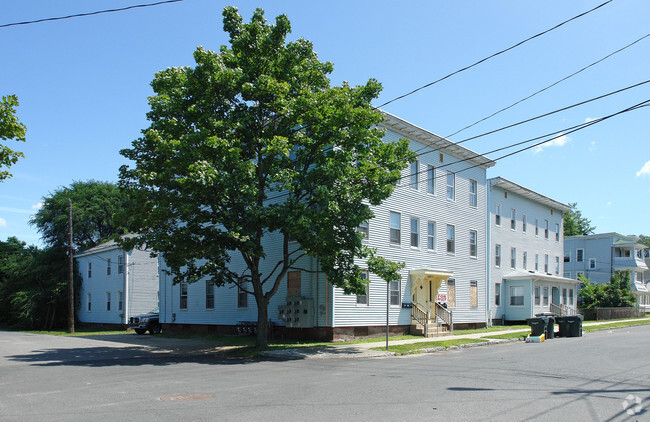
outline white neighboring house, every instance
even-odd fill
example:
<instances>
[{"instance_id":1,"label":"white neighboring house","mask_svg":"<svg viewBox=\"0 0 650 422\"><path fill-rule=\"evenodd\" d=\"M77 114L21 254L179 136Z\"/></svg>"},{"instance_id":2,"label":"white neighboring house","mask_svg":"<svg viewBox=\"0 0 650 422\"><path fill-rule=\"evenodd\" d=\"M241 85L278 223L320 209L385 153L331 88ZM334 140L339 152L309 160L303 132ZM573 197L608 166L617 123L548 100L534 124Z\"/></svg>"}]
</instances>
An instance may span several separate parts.
<instances>
[{"instance_id":1,"label":"white neighboring house","mask_svg":"<svg viewBox=\"0 0 650 422\"><path fill-rule=\"evenodd\" d=\"M82 281L80 290L78 294L79 304L76 312L79 322L90 324L100 324L106 326L125 326L131 316L146 313L158 307L158 290L159 286L158 273L158 259L150 257L150 250L138 250L126 251L121 248L112 240L78 253L74 257L77 261Z\"/></svg>"},{"instance_id":2,"label":"white neighboring house","mask_svg":"<svg viewBox=\"0 0 650 422\"><path fill-rule=\"evenodd\" d=\"M433 316L443 302L452 315L454 326L484 326L488 324L486 275L487 257L487 194L486 169L494 165L493 161L390 114L384 113L385 142L393 142L401 138L410 139L412 149L422 155L404 171L402 179L392 195L380 205L371 207L376 217L358 229L366 234L366 243L388 259L407 263L400 281L389 285L371 273L367 275L370 281L366 294L361 296L345 295L342 290L329 285L315 258L305 257L296 265L303 270L291 270L268 305L268 315L274 324L294 330L290 335L329 339L385 332L387 300L390 328L393 332L408 332L415 323L413 310L421 309ZM194 330L236 334L238 324L257 320L255 299L233 286L215 287L207 280L189 284L173 284L162 257L159 263L161 300L160 320L165 331ZM264 240L267 256L262 265L262 273L269 274L280 258L280 237L271 233ZM231 267L240 274L244 267L240 255L232 254Z\"/></svg>"},{"instance_id":3,"label":"white neighboring house","mask_svg":"<svg viewBox=\"0 0 650 422\"><path fill-rule=\"evenodd\" d=\"M503 321L521 321L543 312L554 312L558 314L576 314L578 282L565 276L563 265L563 215L570 207L501 177L488 179L489 229L490 247L488 271L490 282L490 312L492 320Z\"/></svg>"}]
</instances>

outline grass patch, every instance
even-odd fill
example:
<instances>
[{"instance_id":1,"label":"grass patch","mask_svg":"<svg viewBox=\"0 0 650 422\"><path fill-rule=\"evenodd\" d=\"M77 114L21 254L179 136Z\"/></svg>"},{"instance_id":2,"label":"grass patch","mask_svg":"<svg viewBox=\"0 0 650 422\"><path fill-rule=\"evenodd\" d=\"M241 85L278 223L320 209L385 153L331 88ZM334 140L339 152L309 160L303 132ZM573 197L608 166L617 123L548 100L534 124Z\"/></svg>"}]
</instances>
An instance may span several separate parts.
<instances>
[{"instance_id":1,"label":"grass patch","mask_svg":"<svg viewBox=\"0 0 650 422\"><path fill-rule=\"evenodd\" d=\"M507 339L520 338L524 338L528 336L529 332L514 332L512 333L508 333L496 335L494 335L484 336L480 338L489 339Z\"/></svg>"},{"instance_id":2,"label":"grass patch","mask_svg":"<svg viewBox=\"0 0 650 422\"><path fill-rule=\"evenodd\" d=\"M389 351L394 352L398 355L417 353L421 350L430 348L443 347L447 348L452 346L456 346L464 344L479 343L487 342L489 340L481 339L451 339L449 340L443 340L427 342L422 342L407 344L389 346ZM371 350L385 351L385 347L375 347Z\"/></svg>"},{"instance_id":3,"label":"grass patch","mask_svg":"<svg viewBox=\"0 0 650 422\"><path fill-rule=\"evenodd\" d=\"M454 330L454 335L459 335L479 333L485 333L497 331L503 331L519 329L530 328L528 325L509 325L507 326L495 326L484 328L475 329L459 330Z\"/></svg>"},{"instance_id":4,"label":"grass patch","mask_svg":"<svg viewBox=\"0 0 650 422\"><path fill-rule=\"evenodd\" d=\"M599 330L612 328L632 326L643 325L650 325L650 320L644 319L645 320L633 321L625 321L606 323L599 323L598 325L586 326L583 323L583 331L588 332L598 331Z\"/></svg>"},{"instance_id":5,"label":"grass patch","mask_svg":"<svg viewBox=\"0 0 650 422\"><path fill-rule=\"evenodd\" d=\"M108 330L86 329L75 329L75 333L70 333L66 330L54 330L50 331L30 330L20 330L21 332L33 334L42 334L58 336L80 336L103 335L126 334L132 334L134 333L123 330Z\"/></svg>"}]
</instances>

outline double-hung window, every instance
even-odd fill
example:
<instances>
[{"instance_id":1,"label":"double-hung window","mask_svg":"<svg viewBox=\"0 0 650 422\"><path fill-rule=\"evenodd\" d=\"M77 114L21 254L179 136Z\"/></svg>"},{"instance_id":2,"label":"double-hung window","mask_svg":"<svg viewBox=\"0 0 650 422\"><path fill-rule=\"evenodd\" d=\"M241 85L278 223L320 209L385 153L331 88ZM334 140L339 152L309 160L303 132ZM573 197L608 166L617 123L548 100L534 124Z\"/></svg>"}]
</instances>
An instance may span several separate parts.
<instances>
[{"instance_id":1,"label":"double-hung window","mask_svg":"<svg viewBox=\"0 0 650 422\"><path fill-rule=\"evenodd\" d=\"M543 306L548 306L549 302L549 289L548 287L544 287L543 290Z\"/></svg>"},{"instance_id":2,"label":"double-hung window","mask_svg":"<svg viewBox=\"0 0 650 422\"><path fill-rule=\"evenodd\" d=\"M511 286L510 291L510 305L513 306L523 306L524 304L524 287L522 286Z\"/></svg>"},{"instance_id":3,"label":"double-hung window","mask_svg":"<svg viewBox=\"0 0 650 422\"><path fill-rule=\"evenodd\" d=\"M469 251L470 257L477 257L477 231L473 230L469 230L469 243L470 247Z\"/></svg>"},{"instance_id":4,"label":"double-hung window","mask_svg":"<svg viewBox=\"0 0 650 422\"><path fill-rule=\"evenodd\" d=\"M455 226L451 225L447 225L447 252L450 253L455 253Z\"/></svg>"},{"instance_id":5,"label":"double-hung window","mask_svg":"<svg viewBox=\"0 0 650 422\"><path fill-rule=\"evenodd\" d=\"M541 303L540 290L541 290L540 286L535 286L534 291L534 305L539 306Z\"/></svg>"},{"instance_id":6,"label":"double-hung window","mask_svg":"<svg viewBox=\"0 0 650 422\"><path fill-rule=\"evenodd\" d=\"M118 274L120 274L124 273L124 264L123 257L122 255L118 255L118 266L117 271L118 269Z\"/></svg>"},{"instance_id":7,"label":"double-hung window","mask_svg":"<svg viewBox=\"0 0 650 422\"><path fill-rule=\"evenodd\" d=\"M436 250L436 222L432 221L429 221L427 225L427 246L428 250Z\"/></svg>"},{"instance_id":8,"label":"double-hung window","mask_svg":"<svg viewBox=\"0 0 650 422\"><path fill-rule=\"evenodd\" d=\"M577 249L576 252L576 261L579 262L583 262L584 258L584 249Z\"/></svg>"},{"instance_id":9,"label":"double-hung window","mask_svg":"<svg viewBox=\"0 0 650 422\"><path fill-rule=\"evenodd\" d=\"M364 288L365 290L364 294L358 295L356 297L356 301L357 305L364 306L368 306L369 304L369 283L368 272L364 270L361 274L361 278L365 284Z\"/></svg>"},{"instance_id":10,"label":"double-hung window","mask_svg":"<svg viewBox=\"0 0 650 422\"><path fill-rule=\"evenodd\" d=\"M477 182L474 180L470 179L469 182L469 194L470 192L469 201L470 206L475 207L477 207Z\"/></svg>"},{"instance_id":11,"label":"double-hung window","mask_svg":"<svg viewBox=\"0 0 650 422\"><path fill-rule=\"evenodd\" d=\"M559 276L560 268L560 260L559 256L556 256L555 259L555 275Z\"/></svg>"},{"instance_id":12,"label":"double-hung window","mask_svg":"<svg viewBox=\"0 0 650 422\"><path fill-rule=\"evenodd\" d=\"M496 204L495 207L495 225L497 226L501 226L501 206L500 204Z\"/></svg>"},{"instance_id":13,"label":"double-hung window","mask_svg":"<svg viewBox=\"0 0 650 422\"><path fill-rule=\"evenodd\" d=\"M187 309L188 305L188 283L180 283L180 294L179 309Z\"/></svg>"},{"instance_id":14,"label":"double-hung window","mask_svg":"<svg viewBox=\"0 0 650 422\"><path fill-rule=\"evenodd\" d=\"M501 267L501 246L500 244L496 244L495 247L495 266L497 267Z\"/></svg>"},{"instance_id":15,"label":"double-hung window","mask_svg":"<svg viewBox=\"0 0 650 422\"><path fill-rule=\"evenodd\" d=\"M215 286L212 280L207 280L206 283L206 295L205 308L208 309L214 309L215 290Z\"/></svg>"},{"instance_id":16,"label":"double-hung window","mask_svg":"<svg viewBox=\"0 0 650 422\"><path fill-rule=\"evenodd\" d=\"M401 237L401 214L390 211L390 243L392 244L399 245Z\"/></svg>"},{"instance_id":17,"label":"double-hung window","mask_svg":"<svg viewBox=\"0 0 650 422\"><path fill-rule=\"evenodd\" d=\"M92 262L88 262L87 273L87 277L88 279L92 278Z\"/></svg>"},{"instance_id":18,"label":"double-hung window","mask_svg":"<svg viewBox=\"0 0 650 422\"><path fill-rule=\"evenodd\" d=\"M362 222L357 228L357 232L362 234L363 235L363 239L366 240L369 238L369 223L367 222Z\"/></svg>"},{"instance_id":19,"label":"double-hung window","mask_svg":"<svg viewBox=\"0 0 650 422\"><path fill-rule=\"evenodd\" d=\"M537 254L535 254L535 271L539 271L539 255Z\"/></svg>"},{"instance_id":20,"label":"double-hung window","mask_svg":"<svg viewBox=\"0 0 650 422\"><path fill-rule=\"evenodd\" d=\"M545 254L544 261L544 272L547 273L549 272L549 255L547 254Z\"/></svg>"},{"instance_id":21,"label":"double-hung window","mask_svg":"<svg viewBox=\"0 0 650 422\"><path fill-rule=\"evenodd\" d=\"M524 213L522 216L522 231L523 233L527 233L527 217Z\"/></svg>"},{"instance_id":22,"label":"double-hung window","mask_svg":"<svg viewBox=\"0 0 650 422\"><path fill-rule=\"evenodd\" d=\"M512 247L514 248L511 248L511 269L515 269L516 267L516 248Z\"/></svg>"},{"instance_id":23,"label":"double-hung window","mask_svg":"<svg viewBox=\"0 0 650 422\"><path fill-rule=\"evenodd\" d=\"M447 171L446 180L447 195L447 199L453 201L455 200L455 175L452 171Z\"/></svg>"},{"instance_id":24,"label":"double-hung window","mask_svg":"<svg viewBox=\"0 0 650 422\"><path fill-rule=\"evenodd\" d=\"M111 274L111 267L112 261L110 258L106 260L107 264L106 271L107 276L110 276Z\"/></svg>"},{"instance_id":25,"label":"double-hung window","mask_svg":"<svg viewBox=\"0 0 650 422\"><path fill-rule=\"evenodd\" d=\"M539 219L535 219L535 236L539 237Z\"/></svg>"},{"instance_id":26,"label":"double-hung window","mask_svg":"<svg viewBox=\"0 0 650 422\"><path fill-rule=\"evenodd\" d=\"M435 194L435 167L431 165L428 165L427 170L427 192L430 194Z\"/></svg>"},{"instance_id":27,"label":"double-hung window","mask_svg":"<svg viewBox=\"0 0 650 422\"><path fill-rule=\"evenodd\" d=\"M410 187L413 189L417 190L419 186L419 164L420 164L419 160L416 160L411 163L410 170L411 170L410 177Z\"/></svg>"},{"instance_id":28,"label":"double-hung window","mask_svg":"<svg viewBox=\"0 0 650 422\"><path fill-rule=\"evenodd\" d=\"M248 287L248 283L246 282L241 282L241 286L238 286L237 307L240 308L247 308L248 306L248 294L246 290Z\"/></svg>"},{"instance_id":29,"label":"double-hung window","mask_svg":"<svg viewBox=\"0 0 650 422\"><path fill-rule=\"evenodd\" d=\"M527 252L525 251L523 252L522 261L522 265L524 270L527 270Z\"/></svg>"},{"instance_id":30,"label":"double-hung window","mask_svg":"<svg viewBox=\"0 0 650 422\"><path fill-rule=\"evenodd\" d=\"M111 294L110 292L106 292L106 311L110 311L111 309Z\"/></svg>"},{"instance_id":31,"label":"double-hung window","mask_svg":"<svg viewBox=\"0 0 650 422\"><path fill-rule=\"evenodd\" d=\"M417 248L419 247L420 221L418 218L411 218L410 223L411 227L410 238L410 243L411 247Z\"/></svg>"},{"instance_id":32,"label":"double-hung window","mask_svg":"<svg viewBox=\"0 0 650 422\"><path fill-rule=\"evenodd\" d=\"M544 220L544 229L545 239L548 239L549 237L549 224L548 220Z\"/></svg>"},{"instance_id":33,"label":"double-hung window","mask_svg":"<svg viewBox=\"0 0 650 422\"><path fill-rule=\"evenodd\" d=\"M511 210L510 217L510 226L511 230L516 230L516 211L513 207Z\"/></svg>"},{"instance_id":34,"label":"double-hung window","mask_svg":"<svg viewBox=\"0 0 650 422\"><path fill-rule=\"evenodd\" d=\"M560 226L557 222L555 225L555 238L556 242L559 242L560 240Z\"/></svg>"},{"instance_id":35,"label":"double-hung window","mask_svg":"<svg viewBox=\"0 0 650 422\"><path fill-rule=\"evenodd\" d=\"M390 282L389 286L390 292L389 291L390 297L390 305L393 306L400 306L401 304L401 289L400 282L399 280L395 280Z\"/></svg>"},{"instance_id":36,"label":"double-hung window","mask_svg":"<svg viewBox=\"0 0 650 422\"><path fill-rule=\"evenodd\" d=\"M120 311L124 310L123 309L124 296L123 291L118 291L118 310Z\"/></svg>"},{"instance_id":37,"label":"double-hung window","mask_svg":"<svg viewBox=\"0 0 650 422\"><path fill-rule=\"evenodd\" d=\"M564 261L565 263L570 262L570 250L566 249L564 251Z\"/></svg>"},{"instance_id":38,"label":"double-hung window","mask_svg":"<svg viewBox=\"0 0 650 422\"><path fill-rule=\"evenodd\" d=\"M500 306L501 287L501 283L495 283L495 306Z\"/></svg>"}]
</instances>

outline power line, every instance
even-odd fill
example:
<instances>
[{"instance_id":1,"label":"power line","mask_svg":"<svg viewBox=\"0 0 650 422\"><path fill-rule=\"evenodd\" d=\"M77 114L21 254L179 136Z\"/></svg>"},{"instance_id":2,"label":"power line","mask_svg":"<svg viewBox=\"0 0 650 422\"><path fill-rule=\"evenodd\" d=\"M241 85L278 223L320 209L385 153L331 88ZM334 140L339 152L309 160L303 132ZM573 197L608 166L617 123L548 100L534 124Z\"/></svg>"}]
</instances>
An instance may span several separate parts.
<instances>
[{"instance_id":1,"label":"power line","mask_svg":"<svg viewBox=\"0 0 650 422\"><path fill-rule=\"evenodd\" d=\"M614 0L609 0L587 11L577 15L554 26L548 29L521 41L511 46L484 58L474 63L446 75L432 82L428 83L405 94L401 95L376 107L378 108L383 107L394 102L411 95L417 92L447 79L457 74L470 69L488 60L513 49L525 43L552 31L570 22L586 15L604 6L613 1Z\"/></svg>"},{"instance_id":2,"label":"power line","mask_svg":"<svg viewBox=\"0 0 650 422\"><path fill-rule=\"evenodd\" d=\"M531 98L563 82L576 75L626 49L648 37L650 37L650 32L642 37L636 40L592 63L565 77L511 104L473 123L462 128L451 134L445 137L449 138L484 121L485 121Z\"/></svg>"},{"instance_id":3,"label":"power line","mask_svg":"<svg viewBox=\"0 0 650 422\"><path fill-rule=\"evenodd\" d=\"M62 20L66 19L89 16L95 15L129 10L132 9L156 6L170 3L174 3L183 1L185 0L166 0L153 3L143 4L134 5L126 7L113 9L109 9L91 12L75 14L66 16L45 18L36 20L29 21L17 22L6 24L0 25L0 28L4 28L8 27L38 23L50 21Z\"/></svg>"}]
</instances>

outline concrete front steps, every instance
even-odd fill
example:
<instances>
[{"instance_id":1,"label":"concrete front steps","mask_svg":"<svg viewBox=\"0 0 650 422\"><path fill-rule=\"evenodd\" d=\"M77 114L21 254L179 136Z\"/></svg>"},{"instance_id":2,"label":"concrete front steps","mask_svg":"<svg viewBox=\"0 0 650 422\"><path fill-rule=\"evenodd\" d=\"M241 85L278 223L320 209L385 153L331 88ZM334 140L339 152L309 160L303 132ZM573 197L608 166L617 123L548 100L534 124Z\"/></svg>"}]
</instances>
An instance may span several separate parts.
<instances>
[{"instance_id":1,"label":"concrete front steps","mask_svg":"<svg viewBox=\"0 0 650 422\"><path fill-rule=\"evenodd\" d=\"M428 335L425 337L439 337L451 335L451 333L446 325L442 325L439 327L434 323L428 323ZM410 328L410 335L424 336L424 326L421 324L412 324Z\"/></svg>"}]
</instances>

